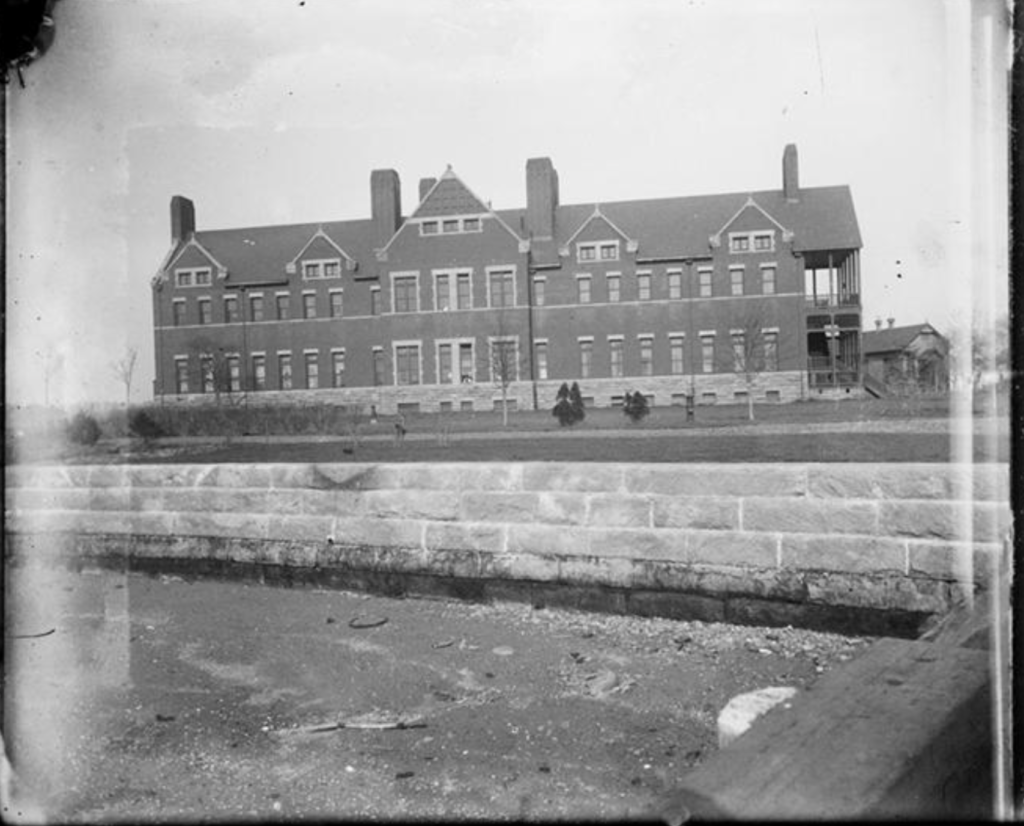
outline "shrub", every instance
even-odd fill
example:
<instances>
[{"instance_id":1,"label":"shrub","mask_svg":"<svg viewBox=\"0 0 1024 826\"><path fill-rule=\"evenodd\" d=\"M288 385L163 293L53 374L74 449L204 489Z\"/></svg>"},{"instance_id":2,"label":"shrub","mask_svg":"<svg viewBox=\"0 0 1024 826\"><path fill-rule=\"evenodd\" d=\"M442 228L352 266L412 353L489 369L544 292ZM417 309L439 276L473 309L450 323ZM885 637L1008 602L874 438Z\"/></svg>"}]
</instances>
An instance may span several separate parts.
<instances>
[{"instance_id":1,"label":"shrub","mask_svg":"<svg viewBox=\"0 0 1024 826\"><path fill-rule=\"evenodd\" d=\"M631 421L635 423L639 422L649 414L649 406L645 396L640 391L633 393L626 392L623 408L624 413Z\"/></svg>"},{"instance_id":2,"label":"shrub","mask_svg":"<svg viewBox=\"0 0 1024 826\"><path fill-rule=\"evenodd\" d=\"M72 443L85 446L92 446L98 441L101 435L101 429L95 418L84 412L78 411L68 425L67 434L69 439Z\"/></svg>"},{"instance_id":3,"label":"shrub","mask_svg":"<svg viewBox=\"0 0 1024 826\"><path fill-rule=\"evenodd\" d=\"M150 416L146 410L142 409L136 409L129 415L129 432L133 435L137 436L147 441L153 440L165 434L162 426Z\"/></svg>"},{"instance_id":4,"label":"shrub","mask_svg":"<svg viewBox=\"0 0 1024 826\"><path fill-rule=\"evenodd\" d=\"M573 413L574 420L573 424L584 421L586 414L580 389L577 382L574 381L571 387L569 395L569 399Z\"/></svg>"},{"instance_id":5,"label":"shrub","mask_svg":"<svg viewBox=\"0 0 1024 826\"><path fill-rule=\"evenodd\" d=\"M571 426L584 419L585 413L578 385L574 382L571 389L565 382L558 390L556 403L551 413L558 418L560 425L565 426Z\"/></svg>"}]
</instances>

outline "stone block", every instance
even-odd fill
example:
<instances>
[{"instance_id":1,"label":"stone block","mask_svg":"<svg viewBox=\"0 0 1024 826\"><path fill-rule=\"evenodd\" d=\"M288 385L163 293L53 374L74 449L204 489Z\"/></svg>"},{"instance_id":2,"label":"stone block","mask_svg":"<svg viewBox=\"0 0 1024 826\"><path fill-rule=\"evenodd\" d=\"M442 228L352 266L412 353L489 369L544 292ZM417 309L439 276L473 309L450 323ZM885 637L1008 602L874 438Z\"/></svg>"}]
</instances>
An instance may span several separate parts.
<instances>
[{"instance_id":1,"label":"stone block","mask_svg":"<svg viewBox=\"0 0 1024 826\"><path fill-rule=\"evenodd\" d=\"M164 464L162 465L134 465L129 467L127 471L128 483L134 487L156 487L160 488L169 487L173 488L193 486L197 478L206 470L206 466L190 464Z\"/></svg>"},{"instance_id":2,"label":"stone block","mask_svg":"<svg viewBox=\"0 0 1024 826\"><path fill-rule=\"evenodd\" d=\"M879 530L881 534L886 535L949 539L958 538L963 518L967 518L969 526L971 503L965 502L937 501L886 501L879 504Z\"/></svg>"},{"instance_id":3,"label":"stone block","mask_svg":"<svg viewBox=\"0 0 1024 826\"><path fill-rule=\"evenodd\" d=\"M226 463L206 466L203 472L197 475L194 484L199 487L240 488L266 488L270 486L271 470L271 465L252 463Z\"/></svg>"},{"instance_id":4,"label":"stone block","mask_svg":"<svg viewBox=\"0 0 1024 826\"><path fill-rule=\"evenodd\" d=\"M979 543L908 540L909 572L912 576L946 580L988 582L1003 556L1003 547L1001 543Z\"/></svg>"},{"instance_id":5,"label":"stone block","mask_svg":"<svg viewBox=\"0 0 1024 826\"><path fill-rule=\"evenodd\" d=\"M481 561L481 554L471 549L439 548L428 549L426 553L418 556L418 571L434 576L451 577L459 577L469 579L474 579L480 577Z\"/></svg>"},{"instance_id":6,"label":"stone block","mask_svg":"<svg viewBox=\"0 0 1024 826\"><path fill-rule=\"evenodd\" d=\"M592 463L561 463L531 462L522 465L522 486L524 490L568 492L619 492L623 490L623 470L618 464Z\"/></svg>"},{"instance_id":7,"label":"stone block","mask_svg":"<svg viewBox=\"0 0 1024 826\"><path fill-rule=\"evenodd\" d=\"M564 493L549 491L537 491L537 501L536 522L571 525L583 525L586 519L587 509L586 494L582 494L570 492Z\"/></svg>"},{"instance_id":8,"label":"stone block","mask_svg":"<svg viewBox=\"0 0 1024 826\"><path fill-rule=\"evenodd\" d=\"M130 490L125 487L108 487L104 488L89 488L86 509L101 511L123 511L130 510Z\"/></svg>"},{"instance_id":9,"label":"stone block","mask_svg":"<svg viewBox=\"0 0 1024 826\"><path fill-rule=\"evenodd\" d=\"M175 514L163 511L132 511L126 521L131 534L141 536L165 536L172 535L176 527Z\"/></svg>"},{"instance_id":10,"label":"stone block","mask_svg":"<svg viewBox=\"0 0 1024 826\"><path fill-rule=\"evenodd\" d=\"M869 573L884 571L906 572L906 540L888 538L829 535L781 535L781 557L782 567L806 570L846 571Z\"/></svg>"},{"instance_id":11,"label":"stone block","mask_svg":"<svg viewBox=\"0 0 1024 826\"><path fill-rule=\"evenodd\" d=\"M324 464L282 464L269 466L268 485L275 489L297 488L327 490L361 490L374 489L379 487L375 465L359 463L328 463Z\"/></svg>"},{"instance_id":12,"label":"stone block","mask_svg":"<svg viewBox=\"0 0 1024 826\"><path fill-rule=\"evenodd\" d=\"M95 465L87 468L88 481L86 486L93 488L120 488L125 486L128 474L124 465L115 465Z\"/></svg>"},{"instance_id":13,"label":"stone block","mask_svg":"<svg viewBox=\"0 0 1024 826\"><path fill-rule=\"evenodd\" d=\"M499 522L532 522L536 520L539 506L538 494L533 492L512 492L466 491L459 495L459 518L468 521Z\"/></svg>"},{"instance_id":14,"label":"stone block","mask_svg":"<svg viewBox=\"0 0 1024 826\"><path fill-rule=\"evenodd\" d=\"M605 557L623 557L635 559L662 559L684 561L689 559L686 548L687 532L673 529L625 528L592 528L590 532L590 554Z\"/></svg>"},{"instance_id":15,"label":"stone block","mask_svg":"<svg viewBox=\"0 0 1024 826\"><path fill-rule=\"evenodd\" d=\"M548 556L529 554L511 554L507 561L507 574L510 579L545 583L558 581L560 574L560 564L559 559Z\"/></svg>"},{"instance_id":16,"label":"stone block","mask_svg":"<svg viewBox=\"0 0 1024 826\"><path fill-rule=\"evenodd\" d=\"M347 545L382 547L421 548L423 545L423 523L417 520L377 519L366 517L339 517L335 520L334 537L335 543Z\"/></svg>"},{"instance_id":17,"label":"stone block","mask_svg":"<svg viewBox=\"0 0 1024 826\"><path fill-rule=\"evenodd\" d=\"M885 499L949 499L951 495L951 477L946 466L939 464L818 464L808 466L808 494L813 497L828 498Z\"/></svg>"},{"instance_id":18,"label":"stone block","mask_svg":"<svg viewBox=\"0 0 1024 826\"><path fill-rule=\"evenodd\" d=\"M205 512L178 512L173 515L171 531L176 534L191 536L210 536L263 538L268 536L268 517L260 514L209 511Z\"/></svg>"},{"instance_id":19,"label":"stone block","mask_svg":"<svg viewBox=\"0 0 1024 826\"><path fill-rule=\"evenodd\" d=\"M379 470L386 475L390 486L408 489L437 490L483 490L504 491L521 489L521 466L514 463L440 463L436 464L402 463L380 466Z\"/></svg>"},{"instance_id":20,"label":"stone block","mask_svg":"<svg viewBox=\"0 0 1024 826\"><path fill-rule=\"evenodd\" d=\"M82 488L18 488L8 487L6 494L6 505L8 510L88 510L92 491Z\"/></svg>"},{"instance_id":21,"label":"stone block","mask_svg":"<svg viewBox=\"0 0 1024 826\"><path fill-rule=\"evenodd\" d=\"M845 606L886 611L921 612L929 613L945 611L949 603L949 594L947 584L934 580L918 579L902 576L885 576L845 573L816 573L807 575L807 602L833 606Z\"/></svg>"},{"instance_id":22,"label":"stone block","mask_svg":"<svg viewBox=\"0 0 1024 826\"><path fill-rule=\"evenodd\" d=\"M297 495L298 513L313 516L334 516L339 514L339 495L340 491L319 489L302 489L294 491Z\"/></svg>"},{"instance_id":23,"label":"stone block","mask_svg":"<svg viewBox=\"0 0 1024 826\"><path fill-rule=\"evenodd\" d=\"M135 511L162 511L166 509L164 505L164 489L160 487L153 487L137 485L130 486L129 507Z\"/></svg>"},{"instance_id":24,"label":"stone block","mask_svg":"<svg viewBox=\"0 0 1024 826\"><path fill-rule=\"evenodd\" d=\"M781 686L773 686L738 695L732 698L720 713L717 719L718 741L720 749L726 748L751 728L758 719L777 706L786 706L799 693L795 687Z\"/></svg>"},{"instance_id":25,"label":"stone block","mask_svg":"<svg viewBox=\"0 0 1024 826\"><path fill-rule=\"evenodd\" d=\"M378 559L380 548L373 546L364 546L340 544L337 542L318 546L317 565L322 568L330 568L364 570L375 570L378 566Z\"/></svg>"},{"instance_id":26,"label":"stone block","mask_svg":"<svg viewBox=\"0 0 1024 826\"><path fill-rule=\"evenodd\" d=\"M191 487L193 488L161 488L161 504L164 510L179 512L225 512L264 513L268 511L266 489L247 488Z\"/></svg>"},{"instance_id":27,"label":"stone block","mask_svg":"<svg viewBox=\"0 0 1024 826\"><path fill-rule=\"evenodd\" d=\"M504 526L478 522L426 522L424 545L427 551L434 551L439 549L480 551L494 553L503 551L505 546Z\"/></svg>"},{"instance_id":28,"label":"stone block","mask_svg":"<svg viewBox=\"0 0 1024 826\"><path fill-rule=\"evenodd\" d=\"M761 497L750 497L742 499L741 510L741 524L744 531L766 531L788 533L832 533L872 535L878 532L877 503L855 501Z\"/></svg>"},{"instance_id":29,"label":"stone block","mask_svg":"<svg viewBox=\"0 0 1024 826\"><path fill-rule=\"evenodd\" d=\"M317 560L318 543L307 541L290 541L282 543L280 554L280 564L293 567L315 568Z\"/></svg>"},{"instance_id":30,"label":"stone block","mask_svg":"<svg viewBox=\"0 0 1024 826\"><path fill-rule=\"evenodd\" d=\"M807 470L802 465L739 464L735 465L709 464L667 464L663 465L630 465L625 468L625 487L630 493L649 493L674 496L753 496L766 495L799 497L805 495Z\"/></svg>"},{"instance_id":31,"label":"stone block","mask_svg":"<svg viewBox=\"0 0 1024 826\"><path fill-rule=\"evenodd\" d=\"M459 495L453 492L412 489L387 489L368 491L360 495L362 511L365 515L378 518L420 519L429 520L453 520L457 518L459 505Z\"/></svg>"},{"instance_id":32,"label":"stone block","mask_svg":"<svg viewBox=\"0 0 1024 826\"><path fill-rule=\"evenodd\" d=\"M303 515L287 516L275 514L265 517L267 526L265 535L270 539L283 540L299 540L321 542L326 544L328 538L334 534L334 517L318 515Z\"/></svg>"},{"instance_id":33,"label":"stone block","mask_svg":"<svg viewBox=\"0 0 1024 826\"><path fill-rule=\"evenodd\" d=\"M739 499L731 497L652 495L652 525L656 528L688 528L733 530L739 528Z\"/></svg>"},{"instance_id":34,"label":"stone block","mask_svg":"<svg viewBox=\"0 0 1024 826\"><path fill-rule=\"evenodd\" d=\"M623 494L599 494L588 497L587 516L587 524L592 526L611 527L650 528L652 523L651 513L652 505L648 497Z\"/></svg>"},{"instance_id":35,"label":"stone block","mask_svg":"<svg viewBox=\"0 0 1024 826\"><path fill-rule=\"evenodd\" d=\"M724 620L724 599L698 594L635 589L626 592L626 608L628 613L648 617L660 617L683 621L720 622Z\"/></svg>"},{"instance_id":36,"label":"stone block","mask_svg":"<svg viewBox=\"0 0 1024 826\"><path fill-rule=\"evenodd\" d=\"M622 588L628 588L636 584L649 584L638 580L639 569L634 560L620 557L581 556L558 559L558 582L575 585L597 585Z\"/></svg>"},{"instance_id":37,"label":"stone block","mask_svg":"<svg viewBox=\"0 0 1024 826\"><path fill-rule=\"evenodd\" d=\"M733 531L704 531L695 530L686 532L686 559L695 564L706 565L749 566L768 569L776 569L778 561L778 538L772 534L752 533Z\"/></svg>"},{"instance_id":38,"label":"stone block","mask_svg":"<svg viewBox=\"0 0 1024 826\"><path fill-rule=\"evenodd\" d=\"M554 525L522 523L524 524L507 524L507 543L506 550L510 553L524 553L538 555L559 555L570 556L590 554L590 536L587 529Z\"/></svg>"}]
</instances>

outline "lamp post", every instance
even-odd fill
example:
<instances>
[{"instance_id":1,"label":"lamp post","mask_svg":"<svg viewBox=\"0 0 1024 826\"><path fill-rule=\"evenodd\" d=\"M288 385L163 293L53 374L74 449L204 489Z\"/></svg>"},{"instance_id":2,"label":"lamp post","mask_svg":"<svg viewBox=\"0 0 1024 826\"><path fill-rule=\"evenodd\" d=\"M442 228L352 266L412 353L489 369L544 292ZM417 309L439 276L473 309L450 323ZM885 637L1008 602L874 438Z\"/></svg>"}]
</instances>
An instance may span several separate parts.
<instances>
[{"instance_id":1,"label":"lamp post","mask_svg":"<svg viewBox=\"0 0 1024 826\"><path fill-rule=\"evenodd\" d=\"M834 323L834 317L832 317L831 322L824 327L824 332L827 340L830 356L830 361L833 387L838 388L838 381L836 369L836 352L840 331L838 325Z\"/></svg>"}]
</instances>

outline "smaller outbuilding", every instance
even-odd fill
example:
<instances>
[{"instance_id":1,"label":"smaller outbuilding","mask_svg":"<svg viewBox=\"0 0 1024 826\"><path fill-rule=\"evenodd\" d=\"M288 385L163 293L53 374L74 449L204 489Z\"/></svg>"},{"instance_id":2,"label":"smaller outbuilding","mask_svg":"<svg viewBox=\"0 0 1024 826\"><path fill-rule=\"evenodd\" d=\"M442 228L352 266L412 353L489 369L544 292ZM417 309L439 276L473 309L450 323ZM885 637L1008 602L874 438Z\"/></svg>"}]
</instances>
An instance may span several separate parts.
<instances>
[{"instance_id":1,"label":"smaller outbuilding","mask_svg":"<svg viewBox=\"0 0 1024 826\"><path fill-rule=\"evenodd\" d=\"M929 323L901 326L895 326L895 319L889 318L887 327L883 328L881 318L875 321L876 330L863 332L862 349L864 361L864 388L875 397L922 392L946 392L949 387L949 341Z\"/></svg>"}]
</instances>

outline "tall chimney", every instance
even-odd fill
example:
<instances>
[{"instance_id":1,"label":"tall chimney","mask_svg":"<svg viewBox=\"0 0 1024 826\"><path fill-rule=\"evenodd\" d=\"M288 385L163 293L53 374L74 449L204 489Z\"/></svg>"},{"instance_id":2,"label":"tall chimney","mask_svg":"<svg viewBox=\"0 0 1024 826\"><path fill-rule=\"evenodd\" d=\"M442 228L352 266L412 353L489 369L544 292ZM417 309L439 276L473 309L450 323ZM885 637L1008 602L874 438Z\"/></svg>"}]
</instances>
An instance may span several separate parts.
<instances>
[{"instance_id":1,"label":"tall chimney","mask_svg":"<svg viewBox=\"0 0 1024 826\"><path fill-rule=\"evenodd\" d=\"M387 169L385 170L373 170L371 174L371 202L376 248L383 248L401 225L401 204L399 176L395 170Z\"/></svg>"},{"instance_id":2,"label":"tall chimney","mask_svg":"<svg viewBox=\"0 0 1024 826\"><path fill-rule=\"evenodd\" d=\"M889 317L887 320L888 324L888 328L891 329L894 327L895 319L894 317Z\"/></svg>"},{"instance_id":3,"label":"tall chimney","mask_svg":"<svg viewBox=\"0 0 1024 826\"><path fill-rule=\"evenodd\" d=\"M783 185L784 195L787 201L799 201L798 157L796 144L789 144L785 147L783 159Z\"/></svg>"},{"instance_id":4,"label":"tall chimney","mask_svg":"<svg viewBox=\"0 0 1024 826\"><path fill-rule=\"evenodd\" d=\"M172 243L178 243L187 239L195 230L195 216L194 205L192 201L180 195L176 195L171 198L170 206L171 228L171 237Z\"/></svg>"},{"instance_id":5,"label":"tall chimney","mask_svg":"<svg viewBox=\"0 0 1024 826\"><path fill-rule=\"evenodd\" d=\"M554 238L554 225L555 211L558 205L558 177L550 158L530 158L527 163L527 195L526 228L531 237L542 239Z\"/></svg>"},{"instance_id":6,"label":"tall chimney","mask_svg":"<svg viewBox=\"0 0 1024 826\"><path fill-rule=\"evenodd\" d=\"M422 203L431 189L433 188L437 180L436 178L422 178L419 183L419 202Z\"/></svg>"},{"instance_id":7,"label":"tall chimney","mask_svg":"<svg viewBox=\"0 0 1024 826\"><path fill-rule=\"evenodd\" d=\"M877 317L874 321L876 329L877 330L881 330L882 328L883 321L881 317Z\"/></svg>"}]
</instances>

